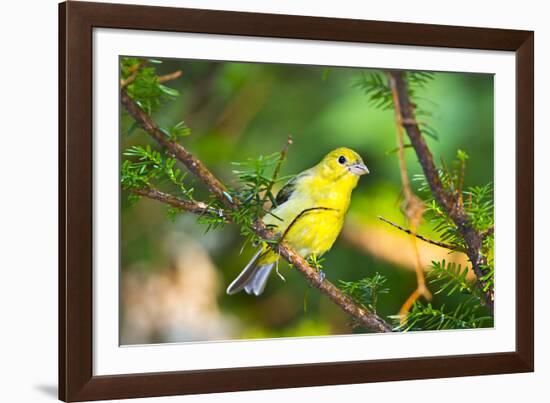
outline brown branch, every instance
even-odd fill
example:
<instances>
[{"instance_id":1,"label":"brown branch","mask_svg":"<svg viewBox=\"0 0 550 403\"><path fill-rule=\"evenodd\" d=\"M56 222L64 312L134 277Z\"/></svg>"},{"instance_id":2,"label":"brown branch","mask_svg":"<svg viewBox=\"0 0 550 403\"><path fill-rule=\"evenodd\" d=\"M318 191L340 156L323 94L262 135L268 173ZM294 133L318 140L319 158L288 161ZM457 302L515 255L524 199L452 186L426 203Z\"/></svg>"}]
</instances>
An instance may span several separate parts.
<instances>
[{"instance_id":1,"label":"brown branch","mask_svg":"<svg viewBox=\"0 0 550 403\"><path fill-rule=\"evenodd\" d=\"M157 79L158 83L163 83L169 81L174 80L178 78L182 75L182 71L180 70L178 70L171 73L161 76L160 75Z\"/></svg>"},{"instance_id":2,"label":"brown branch","mask_svg":"<svg viewBox=\"0 0 550 403\"><path fill-rule=\"evenodd\" d=\"M120 87L123 88L127 87L130 84L136 79L140 69L146 64L146 61L142 61L131 67L130 72L132 73L125 79L120 79ZM182 70L178 70L171 73L161 76L157 78L158 83L162 83L173 80L179 78L182 74Z\"/></svg>"},{"instance_id":3,"label":"brown branch","mask_svg":"<svg viewBox=\"0 0 550 403\"><path fill-rule=\"evenodd\" d=\"M358 322L367 328L376 332L391 332L392 328L382 319L375 314L370 312L354 303L350 298L345 295L335 286L327 280L322 278L320 273L311 267L306 260L283 241L279 242L280 236L276 233L265 226L261 220L258 220L252 224L252 230L263 239L281 256L302 273L302 274L311 285L318 289L341 308L345 312L351 316ZM153 188L150 189L131 189L129 191L135 194L153 199L177 208L199 215L207 213L216 214L222 216L229 222L232 220L220 210L214 209L202 202L190 201L183 200Z\"/></svg>"},{"instance_id":4,"label":"brown branch","mask_svg":"<svg viewBox=\"0 0 550 403\"><path fill-rule=\"evenodd\" d=\"M416 233L413 233L412 231L401 226L381 216L378 216L379 219L408 234L412 235L421 240L430 244L431 244L447 249L454 251L458 250L455 246L441 242L432 240Z\"/></svg>"},{"instance_id":5,"label":"brown branch","mask_svg":"<svg viewBox=\"0 0 550 403\"><path fill-rule=\"evenodd\" d=\"M124 88L134 81L137 76L138 73L136 69L130 76L129 75L126 79L122 79L121 78L120 83L121 88Z\"/></svg>"},{"instance_id":6,"label":"brown branch","mask_svg":"<svg viewBox=\"0 0 550 403\"><path fill-rule=\"evenodd\" d=\"M457 227L460 234L467 246L466 252L469 258L478 283L481 289L485 288L485 283L481 278L485 274L482 268L486 261L481 253L482 241L482 236L471 224L458 196L446 191L442 184L431 153L416 121L414 110L414 106L410 101L407 84L401 71L388 71L388 75L390 87L396 95L395 105L400 109L401 121L414 148L432 193L436 201L445 211ZM494 289L489 289L484 295L487 306L492 312L494 301Z\"/></svg>"},{"instance_id":7,"label":"brown branch","mask_svg":"<svg viewBox=\"0 0 550 403\"><path fill-rule=\"evenodd\" d=\"M252 231L262 239L276 252L286 260L304 276L311 286L317 289L363 326L375 332L392 332L392 327L376 314L360 306L330 282L324 279L320 273L309 265L305 259L295 251L284 241L279 241L279 234L267 228L261 220L257 219L251 226ZM161 146L165 147L199 179L204 183L211 192L231 210L237 210L240 206L238 200L230 198L221 182L209 171L205 165L182 146L172 141L168 140L148 114L146 114L128 95L122 88L121 93L121 102L131 115L149 135L153 137ZM191 206L186 202L154 190L148 190L153 193L143 192L143 196L154 196L153 198L171 205L192 211L198 206Z\"/></svg>"},{"instance_id":8,"label":"brown branch","mask_svg":"<svg viewBox=\"0 0 550 403\"><path fill-rule=\"evenodd\" d=\"M312 287L316 288L349 315L355 319L361 325L375 332L392 332L392 327L377 315L358 305L349 297L344 294L340 289L324 278L322 274L310 266L308 262L297 252L293 249L284 241L274 243L272 242L278 239L278 235L266 227L260 219L253 224L252 228L256 234L266 241L271 241L269 244L276 252L286 260L301 273Z\"/></svg>"},{"instance_id":9,"label":"brown branch","mask_svg":"<svg viewBox=\"0 0 550 403\"><path fill-rule=\"evenodd\" d=\"M492 226L480 235L482 236L482 239L484 239L492 235L493 235L494 231L494 226Z\"/></svg>"},{"instance_id":10,"label":"brown branch","mask_svg":"<svg viewBox=\"0 0 550 403\"><path fill-rule=\"evenodd\" d=\"M169 140L165 134L160 130L158 126L145 111L143 111L127 93L124 89L121 89L121 102L129 113L143 129L157 141L161 146L166 148L171 154L181 162L196 176L201 179L208 189L211 192L227 206L231 209L235 209L237 207L234 200L229 196L225 187L206 167L203 163L182 146L174 141Z\"/></svg>"},{"instance_id":11,"label":"brown branch","mask_svg":"<svg viewBox=\"0 0 550 403\"><path fill-rule=\"evenodd\" d=\"M203 202L197 201L183 200L154 188L150 188L148 189L128 189L128 191L136 195L142 196L162 202L178 209L200 215L209 214L222 218L229 223L231 220L223 210L214 208Z\"/></svg>"},{"instance_id":12,"label":"brown branch","mask_svg":"<svg viewBox=\"0 0 550 403\"><path fill-rule=\"evenodd\" d=\"M125 88L135 80L138 74L140 69L146 64L146 60L141 60L140 62L132 66L129 70L132 73L126 79L122 79L120 80L120 84L121 88Z\"/></svg>"}]
</instances>

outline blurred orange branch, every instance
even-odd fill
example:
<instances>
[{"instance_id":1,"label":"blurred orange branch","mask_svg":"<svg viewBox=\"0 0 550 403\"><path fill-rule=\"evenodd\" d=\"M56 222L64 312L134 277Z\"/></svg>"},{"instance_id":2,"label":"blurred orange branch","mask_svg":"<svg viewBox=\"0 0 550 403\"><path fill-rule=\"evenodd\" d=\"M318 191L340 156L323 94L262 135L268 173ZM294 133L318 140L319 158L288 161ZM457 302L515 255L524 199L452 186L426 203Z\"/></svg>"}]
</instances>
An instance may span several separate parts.
<instances>
[{"instance_id":1,"label":"blurred orange branch","mask_svg":"<svg viewBox=\"0 0 550 403\"><path fill-rule=\"evenodd\" d=\"M414 110L415 106L411 101L409 96L408 87L402 72L398 71L388 71L387 74L391 90L394 95L394 105L399 117L400 126L404 127L418 158L431 191L435 199L456 226L466 245L466 252L476 275L478 284L483 293L488 308L492 311L494 302L494 290L490 288L485 290L484 272L483 267L486 263L486 259L481 252L484 235L475 229L465 211L462 203L461 194L445 190L442 184L431 153L416 121Z\"/></svg>"},{"instance_id":2,"label":"blurred orange branch","mask_svg":"<svg viewBox=\"0 0 550 403\"><path fill-rule=\"evenodd\" d=\"M384 226L377 224L370 224L364 223L357 217L352 215L346 223L342 232L343 239L359 250L369 255L387 262L407 270L411 270L415 271L417 265L414 247L410 242L410 237L403 232L398 230L392 231L389 226ZM450 252L447 248L434 244L421 242L417 246L420 255L421 265L425 271L430 269L432 261L439 261L444 259L447 261L462 265L464 268L468 263L468 258L463 252ZM468 271L468 278L474 278L473 271ZM395 253L397 249L400 253Z\"/></svg>"},{"instance_id":3,"label":"blurred orange branch","mask_svg":"<svg viewBox=\"0 0 550 403\"><path fill-rule=\"evenodd\" d=\"M403 320L416 300L421 296L429 300L433 298L425 283L424 269L421 264L420 255L418 251L416 233L417 229L421 222L425 209L423 201L415 195L411 188L405 160L404 150L403 118L398 100L398 95L394 87L390 85L392 93L397 125L398 153L398 157L404 198L403 209L410 226L409 234L411 235L411 242L413 246L415 254L417 285L416 289L405 302L398 313Z\"/></svg>"}]
</instances>

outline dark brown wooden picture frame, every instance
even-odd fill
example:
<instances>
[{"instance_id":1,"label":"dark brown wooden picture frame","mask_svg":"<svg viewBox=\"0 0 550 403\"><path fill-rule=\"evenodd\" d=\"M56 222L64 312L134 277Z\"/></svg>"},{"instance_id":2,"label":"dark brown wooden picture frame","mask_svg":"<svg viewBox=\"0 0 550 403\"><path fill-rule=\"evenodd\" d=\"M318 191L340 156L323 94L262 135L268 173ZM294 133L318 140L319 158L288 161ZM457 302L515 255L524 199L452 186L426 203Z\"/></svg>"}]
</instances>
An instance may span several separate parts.
<instances>
[{"instance_id":1,"label":"dark brown wooden picture frame","mask_svg":"<svg viewBox=\"0 0 550 403\"><path fill-rule=\"evenodd\" d=\"M340 19L157 7L77 2L59 4L59 398L66 401L76 401L310 386L522 372L534 371L534 253L533 248L534 226L534 123L534 32L526 31ZM517 149L516 216L517 241L516 248L516 351L499 353L293 365L105 376L94 376L92 370L92 263L93 259L92 234L93 213L92 176L92 32L96 28L113 28L303 39L511 51L516 53L516 145Z\"/></svg>"}]
</instances>

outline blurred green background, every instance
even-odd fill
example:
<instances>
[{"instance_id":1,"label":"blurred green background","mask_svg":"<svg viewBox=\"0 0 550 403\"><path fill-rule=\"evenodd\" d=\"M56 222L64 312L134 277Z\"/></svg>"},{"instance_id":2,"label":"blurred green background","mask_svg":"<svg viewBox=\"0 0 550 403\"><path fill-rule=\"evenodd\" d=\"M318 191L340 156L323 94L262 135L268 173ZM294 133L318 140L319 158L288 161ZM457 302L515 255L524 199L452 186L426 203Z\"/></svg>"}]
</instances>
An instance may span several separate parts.
<instances>
[{"instance_id":1,"label":"blurred green background","mask_svg":"<svg viewBox=\"0 0 550 403\"><path fill-rule=\"evenodd\" d=\"M282 171L283 175L298 173L314 165L331 149L342 146L353 148L362 155L372 174L362 177L354 194L344 230L323 264L328 279L333 282L354 280L380 273L388 278L389 293L379 296L377 311L381 316L394 315L416 286L413 249L409 238L405 234L377 220L378 214L403 225L397 154L389 152L396 147L396 127L393 110L379 110L369 104L365 95L356 85L364 69L178 60L165 60L155 67L160 75L182 70L182 77L165 84L181 91L179 97L161 107L153 117L159 124L169 126L183 120L194 132L181 142L228 184L234 183L230 163L273 153L281 149L290 133L294 140ZM230 226L206 233L191 214L181 214L173 221L166 218L166 208L158 202L143 199L130 207L124 191L121 198L121 344L325 335L364 332L361 328L353 327L348 316L315 290L309 288L302 276L282 262L280 270L286 281L273 275L263 295L259 298L242 293L232 296L225 295L225 288L247 263L254 251L250 245L240 252L244 243L236 226ZM466 185L484 184L493 180L493 75L452 73L435 73L435 79L417 93L416 102L420 108L433 114L422 119L437 131L440 139L426 138L438 164L442 159L449 164L460 147L470 155L465 179ZM153 144L147 134L138 129L127 133L133 122L128 116L121 112L121 151L134 144ZM465 257L423 243L419 245L422 260L426 266L433 260L445 258L465 263ZM422 172L413 150L406 149L409 177ZM429 222L424 222L418 232L436 238ZM195 182L195 197L200 200L208 197L201 185Z\"/></svg>"}]
</instances>

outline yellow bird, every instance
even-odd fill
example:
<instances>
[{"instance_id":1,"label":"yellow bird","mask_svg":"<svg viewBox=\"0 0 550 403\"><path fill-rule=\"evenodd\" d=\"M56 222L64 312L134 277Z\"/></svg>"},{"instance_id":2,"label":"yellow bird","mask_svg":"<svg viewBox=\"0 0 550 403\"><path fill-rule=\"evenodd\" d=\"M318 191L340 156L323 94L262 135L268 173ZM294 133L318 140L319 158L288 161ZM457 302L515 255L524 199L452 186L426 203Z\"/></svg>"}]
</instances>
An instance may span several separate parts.
<instances>
[{"instance_id":1,"label":"yellow bird","mask_svg":"<svg viewBox=\"0 0 550 403\"><path fill-rule=\"evenodd\" d=\"M356 152L348 148L338 148L327 154L319 164L297 175L280 190L276 197L276 205L263 219L265 224L273 227L291 247L306 258L312 255L320 256L330 249L341 231L350 202L351 194L361 175L370 173L367 167ZM260 248L236 279L228 286L226 293L232 295L244 289L246 293L258 296L263 292L270 274L279 258L278 254L265 245Z\"/></svg>"}]
</instances>

